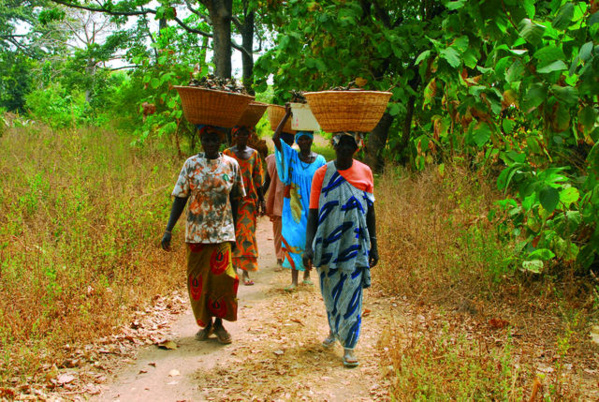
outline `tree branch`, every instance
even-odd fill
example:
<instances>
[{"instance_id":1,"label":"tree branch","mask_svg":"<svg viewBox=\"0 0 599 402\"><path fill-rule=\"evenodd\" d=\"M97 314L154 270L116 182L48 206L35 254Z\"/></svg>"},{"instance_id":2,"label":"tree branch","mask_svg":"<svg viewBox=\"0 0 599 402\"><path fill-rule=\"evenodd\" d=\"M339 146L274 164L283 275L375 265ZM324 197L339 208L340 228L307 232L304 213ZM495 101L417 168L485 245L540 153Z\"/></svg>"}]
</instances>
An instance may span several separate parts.
<instances>
[{"instance_id":1,"label":"tree branch","mask_svg":"<svg viewBox=\"0 0 599 402\"><path fill-rule=\"evenodd\" d=\"M185 0L186 5L189 11L198 16L211 25L211 20L209 16L199 12L197 9L193 8L189 0Z\"/></svg>"},{"instance_id":2,"label":"tree branch","mask_svg":"<svg viewBox=\"0 0 599 402\"><path fill-rule=\"evenodd\" d=\"M115 16L134 16L150 14L156 14L156 10L148 9L142 9L142 11L114 11L107 9L103 7L93 7L70 3L70 2L62 0L49 0L55 3L60 4L72 8L80 9L90 11L96 12L100 12Z\"/></svg>"}]
</instances>

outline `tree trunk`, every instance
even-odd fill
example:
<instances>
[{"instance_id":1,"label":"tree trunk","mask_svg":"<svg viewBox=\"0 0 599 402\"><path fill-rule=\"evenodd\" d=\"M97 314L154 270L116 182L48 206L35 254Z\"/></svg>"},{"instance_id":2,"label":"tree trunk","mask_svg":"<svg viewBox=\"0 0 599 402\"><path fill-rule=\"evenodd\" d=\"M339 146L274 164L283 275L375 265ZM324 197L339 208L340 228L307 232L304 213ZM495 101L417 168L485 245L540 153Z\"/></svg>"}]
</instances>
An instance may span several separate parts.
<instances>
[{"instance_id":1,"label":"tree trunk","mask_svg":"<svg viewBox=\"0 0 599 402\"><path fill-rule=\"evenodd\" d=\"M401 154L400 164L401 163L405 165L409 160L409 156L406 151L409 141L411 134L411 128L414 112L414 108L416 99L415 96L410 96L407 103L406 108L406 115L402 127L402 137L398 147L395 148L396 151Z\"/></svg>"},{"instance_id":2,"label":"tree trunk","mask_svg":"<svg viewBox=\"0 0 599 402\"><path fill-rule=\"evenodd\" d=\"M213 27L213 44L215 71L215 75L222 78L231 78L232 73L231 58L231 30L232 8L232 0L206 0L202 2L208 9Z\"/></svg>"},{"instance_id":3,"label":"tree trunk","mask_svg":"<svg viewBox=\"0 0 599 402\"><path fill-rule=\"evenodd\" d=\"M388 132L395 118L388 113L386 111L380 121L368 137L367 144L365 150L365 163L375 172L381 172L384 167L384 160L382 156L382 151L386 144L388 137Z\"/></svg>"},{"instance_id":4,"label":"tree trunk","mask_svg":"<svg viewBox=\"0 0 599 402\"><path fill-rule=\"evenodd\" d=\"M254 95L254 91L252 87L253 81L253 67L254 63L252 50L253 52L254 27L255 13L251 11L246 14L241 31L242 39L242 46L249 54L242 52L243 82L243 84L249 94Z\"/></svg>"}]
</instances>

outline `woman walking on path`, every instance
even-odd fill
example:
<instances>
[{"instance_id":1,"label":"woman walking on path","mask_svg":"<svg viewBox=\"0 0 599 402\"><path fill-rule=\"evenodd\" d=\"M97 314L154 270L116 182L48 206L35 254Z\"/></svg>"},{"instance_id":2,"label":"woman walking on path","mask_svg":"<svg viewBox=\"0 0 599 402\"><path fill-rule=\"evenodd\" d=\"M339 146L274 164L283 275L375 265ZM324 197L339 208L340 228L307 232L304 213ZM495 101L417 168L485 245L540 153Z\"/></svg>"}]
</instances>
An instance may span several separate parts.
<instances>
[{"instance_id":1,"label":"woman walking on path","mask_svg":"<svg viewBox=\"0 0 599 402\"><path fill-rule=\"evenodd\" d=\"M237 243L237 248L233 253L233 264L236 269L240 269L243 273L243 281L246 286L255 284L249 277L249 271L258 271L258 249L256 237L256 222L258 214L265 215L265 201L263 196L262 187L264 172L262 160L258 151L247 146L248 140L253 133L246 127L235 127L232 131L232 137L235 143L233 147L227 149L222 153L233 158L239 163L246 195L237 207L238 220L236 229Z\"/></svg>"},{"instance_id":2,"label":"woman walking on path","mask_svg":"<svg viewBox=\"0 0 599 402\"><path fill-rule=\"evenodd\" d=\"M329 163L317 171L313 179L306 239L306 250L303 258L306 265L313 263L320 277L321 292L325 303L329 327L329 336L322 342L325 348L331 347L337 339L344 348L343 364L347 367L356 367L359 363L353 352L360 334L362 305L362 289L370 287L370 268L375 266L378 261L373 190L374 184L372 172L368 166L352 158L362 143L362 133L337 133L333 138L333 144L336 154L336 160Z\"/></svg>"},{"instance_id":3,"label":"woman walking on path","mask_svg":"<svg viewBox=\"0 0 599 402\"><path fill-rule=\"evenodd\" d=\"M274 271L278 272L281 271L285 255L282 246L282 214L284 195L284 186L278 177L276 158L275 154L269 154L265 160L267 167L263 189L264 194L269 190L266 202L266 214L271 220L273 227L273 233L277 266ZM280 137L287 145L292 146L295 138L292 134L283 132Z\"/></svg>"},{"instance_id":4,"label":"woman walking on path","mask_svg":"<svg viewBox=\"0 0 599 402\"><path fill-rule=\"evenodd\" d=\"M282 239L285 256L284 267L290 267L292 271L292 283L284 289L291 291L298 286L299 271L304 271L304 284L311 284L309 271L309 267L305 267L302 261L302 255L305 249L306 229L311 186L313 176L317 169L326 164L324 157L311 151L313 132L301 131L296 134L295 139L300 149L299 153L280 139L283 128L291 114L291 106L287 105L285 115L279 124L273 136L278 175L285 188L284 204L282 214Z\"/></svg>"},{"instance_id":5,"label":"woman walking on path","mask_svg":"<svg viewBox=\"0 0 599 402\"><path fill-rule=\"evenodd\" d=\"M183 211L189 198L190 201L187 215L185 241L187 245L187 285L193 312L197 323L202 328L196 335L197 340L206 340L213 332L222 344L232 343L231 336L224 327L222 320L237 321L237 294L239 279L232 264L230 248L235 247L235 226L237 205L245 195L240 169L236 160L220 153L219 149L225 134L224 129L211 126L199 126L199 136L204 152L190 157L184 164L172 193L174 199L168 223L161 242L162 248L167 251L171 251L171 232Z\"/></svg>"}]
</instances>

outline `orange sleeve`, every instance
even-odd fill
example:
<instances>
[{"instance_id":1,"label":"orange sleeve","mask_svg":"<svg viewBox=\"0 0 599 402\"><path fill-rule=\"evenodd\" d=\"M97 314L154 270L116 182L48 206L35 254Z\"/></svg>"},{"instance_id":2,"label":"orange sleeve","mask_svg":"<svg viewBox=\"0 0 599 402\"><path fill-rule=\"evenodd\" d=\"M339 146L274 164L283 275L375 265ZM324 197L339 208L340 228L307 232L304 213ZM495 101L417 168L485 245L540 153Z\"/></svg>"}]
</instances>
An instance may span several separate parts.
<instances>
[{"instance_id":1,"label":"orange sleeve","mask_svg":"<svg viewBox=\"0 0 599 402\"><path fill-rule=\"evenodd\" d=\"M310 198L309 209L319 209L319 200L326 171L327 166L325 165L317 169L313 177Z\"/></svg>"}]
</instances>

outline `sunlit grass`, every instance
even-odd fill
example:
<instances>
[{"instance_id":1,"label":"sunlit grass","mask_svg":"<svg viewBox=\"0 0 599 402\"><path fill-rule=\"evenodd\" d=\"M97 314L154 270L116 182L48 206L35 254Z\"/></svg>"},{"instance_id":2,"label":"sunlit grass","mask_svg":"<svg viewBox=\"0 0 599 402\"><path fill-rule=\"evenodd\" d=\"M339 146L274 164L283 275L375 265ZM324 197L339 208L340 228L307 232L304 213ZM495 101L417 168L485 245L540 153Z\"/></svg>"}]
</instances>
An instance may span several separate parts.
<instances>
[{"instance_id":1,"label":"sunlit grass","mask_svg":"<svg viewBox=\"0 0 599 402\"><path fill-rule=\"evenodd\" d=\"M167 255L159 249L158 244L170 210L170 191L182 162L175 157L177 151L149 143L142 150L129 147L132 138L107 131L95 129L66 130L56 132L39 127L26 129L10 129L0 140L0 177L2 191L0 197L0 349L7 365L0 363L0 384L9 375L28 375L47 360L52 361L66 343L90 341L111 332L115 327L124 323L134 309L143 307L153 296L167 291L182 283L181 253Z\"/></svg>"}]
</instances>

